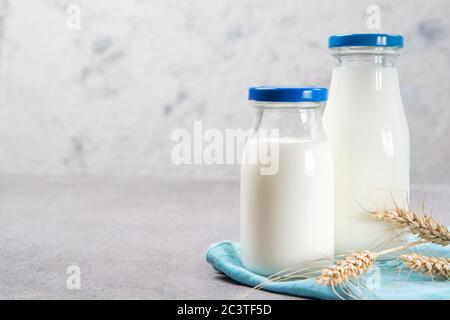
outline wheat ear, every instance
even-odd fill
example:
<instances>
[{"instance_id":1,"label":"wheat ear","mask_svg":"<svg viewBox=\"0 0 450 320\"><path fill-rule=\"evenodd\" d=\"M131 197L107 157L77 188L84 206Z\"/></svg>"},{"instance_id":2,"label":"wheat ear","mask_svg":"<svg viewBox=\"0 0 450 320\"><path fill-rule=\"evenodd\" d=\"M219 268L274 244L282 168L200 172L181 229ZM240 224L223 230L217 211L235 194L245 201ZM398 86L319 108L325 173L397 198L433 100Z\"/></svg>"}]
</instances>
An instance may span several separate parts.
<instances>
[{"instance_id":1,"label":"wheat ear","mask_svg":"<svg viewBox=\"0 0 450 320\"><path fill-rule=\"evenodd\" d=\"M405 265L412 271L418 272L430 275L431 277L442 278L449 280L450 278L450 258L432 257L428 256L424 256L417 254L406 254L399 257Z\"/></svg>"},{"instance_id":2,"label":"wheat ear","mask_svg":"<svg viewBox=\"0 0 450 320\"><path fill-rule=\"evenodd\" d=\"M450 233L446 226L440 223L435 219L429 215L422 216L412 211L405 210L398 207L396 209L390 210L381 210L371 211L371 214L378 220L386 221L394 224L398 228L409 232L420 237L421 239L431 243L437 244L442 246L446 246L450 244Z\"/></svg>"},{"instance_id":3,"label":"wheat ear","mask_svg":"<svg viewBox=\"0 0 450 320\"><path fill-rule=\"evenodd\" d=\"M365 250L355 251L348 256L344 259L336 261L336 264L328 268L322 270L321 273L317 279L318 283L333 287L352 278L357 277L368 270L372 265L377 257L377 253Z\"/></svg>"},{"instance_id":4,"label":"wheat ear","mask_svg":"<svg viewBox=\"0 0 450 320\"><path fill-rule=\"evenodd\" d=\"M317 277L317 282L331 287L345 283L350 280L358 277L369 269L374 263L377 258L381 256L406 249L424 243L421 241L411 243L398 247L393 248L378 252L376 252L365 250L359 250L351 252L348 256L343 259L337 260L335 264L325 269L321 270L321 274Z\"/></svg>"}]
</instances>

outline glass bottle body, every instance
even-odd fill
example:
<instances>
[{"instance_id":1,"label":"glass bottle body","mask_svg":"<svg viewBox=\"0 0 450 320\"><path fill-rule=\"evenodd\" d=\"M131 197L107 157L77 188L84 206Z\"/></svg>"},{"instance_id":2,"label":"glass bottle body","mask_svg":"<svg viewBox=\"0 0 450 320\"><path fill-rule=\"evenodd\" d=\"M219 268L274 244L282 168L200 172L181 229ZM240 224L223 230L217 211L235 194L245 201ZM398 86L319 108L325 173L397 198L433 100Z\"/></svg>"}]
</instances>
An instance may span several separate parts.
<instances>
[{"instance_id":1,"label":"glass bottle body","mask_svg":"<svg viewBox=\"0 0 450 320\"><path fill-rule=\"evenodd\" d=\"M344 254L351 250L366 248L377 249L393 247L405 240L392 232L390 226L381 222L372 221L367 210L376 210L393 209L396 205L404 206L408 203L409 185L410 149L409 132L401 98L396 63L398 48L365 47L345 47L332 50L338 64L333 70L329 98L323 117L324 126L333 154L335 165L336 189L335 212L335 254Z\"/></svg>"},{"instance_id":2,"label":"glass bottle body","mask_svg":"<svg viewBox=\"0 0 450 320\"><path fill-rule=\"evenodd\" d=\"M324 255L332 255L334 246L334 183L333 162L321 122L321 104L313 103L286 104L258 103L256 107L256 123L253 135L248 138L241 167L241 261L246 268L263 275L269 275L302 262L317 258ZM269 154L270 161L250 161L263 150L262 154Z\"/></svg>"}]
</instances>

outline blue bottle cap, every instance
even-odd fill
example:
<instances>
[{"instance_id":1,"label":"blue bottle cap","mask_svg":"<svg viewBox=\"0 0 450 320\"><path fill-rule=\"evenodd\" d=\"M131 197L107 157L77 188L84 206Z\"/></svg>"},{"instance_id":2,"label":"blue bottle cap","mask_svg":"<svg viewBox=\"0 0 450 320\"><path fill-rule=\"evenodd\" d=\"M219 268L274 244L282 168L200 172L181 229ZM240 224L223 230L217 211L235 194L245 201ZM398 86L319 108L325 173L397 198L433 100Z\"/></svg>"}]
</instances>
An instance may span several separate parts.
<instances>
[{"instance_id":1,"label":"blue bottle cap","mask_svg":"<svg viewBox=\"0 0 450 320\"><path fill-rule=\"evenodd\" d=\"M258 87L253 87L249 88L248 99L256 101L277 102L323 102L327 100L328 92L327 88L310 86L306 87L278 87L260 86Z\"/></svg>"},{"instance_id":2,"label":"blue bottle cap","mask_svg":"<svg viewBox=\"0 0 450 320\"><path fill-rule=\"evenodd\" d=\"M374 33L372 34L351 34L333 35L329 37L328 46L330 48L340 47L355 46L362 46L385 47L392 47L403 48L403 36L394 34L388 34Z\"/></svg>"}]
</instances>

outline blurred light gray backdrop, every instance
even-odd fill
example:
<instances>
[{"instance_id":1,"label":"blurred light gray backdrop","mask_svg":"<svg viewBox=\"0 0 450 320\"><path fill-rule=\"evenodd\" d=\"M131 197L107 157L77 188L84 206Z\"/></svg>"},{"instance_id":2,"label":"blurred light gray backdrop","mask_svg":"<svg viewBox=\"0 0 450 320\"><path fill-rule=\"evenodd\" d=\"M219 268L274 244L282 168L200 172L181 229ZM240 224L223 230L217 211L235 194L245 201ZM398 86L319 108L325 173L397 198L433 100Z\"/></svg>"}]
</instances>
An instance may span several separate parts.
<instances>
[{"instance_id":1,"label":"blurred light gray backdrop","mask_svg":"<svg viewBox=\"0 0 450 320\"><path fill-rule=\"evenodd\" d=\"M437 184L450 183L450 0L373 1L227 0L155 0L141 1L97 0L69 1L47 0L2 0L0 27L0 174L43 175L153 175L165 178L175 177L239 180L238 166L174 166L169 156L174 143L169 139L174 128L192 129L194 120L203 120L206 128L249 128L253 122L253 112L245 99L248 86L262 84L312 84L328 87L333 63L327 47L327 36L337 33L366 32L367 7L373 3L381 7L381 31L405 35L405 46L399 61L401 86L412 139L412 183ZM80 28L70 28L70 6L80 9Z\"/></svg>"}]
</instances>

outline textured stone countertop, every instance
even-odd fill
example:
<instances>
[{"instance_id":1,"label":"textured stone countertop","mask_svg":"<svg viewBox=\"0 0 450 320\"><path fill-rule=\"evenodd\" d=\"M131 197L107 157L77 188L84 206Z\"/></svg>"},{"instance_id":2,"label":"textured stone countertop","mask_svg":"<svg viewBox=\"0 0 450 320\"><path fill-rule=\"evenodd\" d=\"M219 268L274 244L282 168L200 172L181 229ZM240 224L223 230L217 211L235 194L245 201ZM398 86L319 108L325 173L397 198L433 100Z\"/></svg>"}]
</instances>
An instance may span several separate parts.
<instances>
[{"instance_id":1,"label":"textured stone countertop","mask_svg":"<svg viewBox=\"0 0 450 320\"><path fill-rule=\"evenodd\" d=\"M226 239L238 239L239 225L239 185L233 182L195 181L160 181L150 178L108 178L0 177L0 298L60 299L227 299L239 297L247 288L226 279L211 268L205 261L205 252L209 244ZM450 224L450 186L445 186L413 187L412 200L417 202L425 194L436 215L446 224ZM67 276L66 271L71 264L81 268L81 290L68 290L66 284ZM257 292L251 298L291 298L285 296L264 292Z\"/></svg>"}]
</instances>

